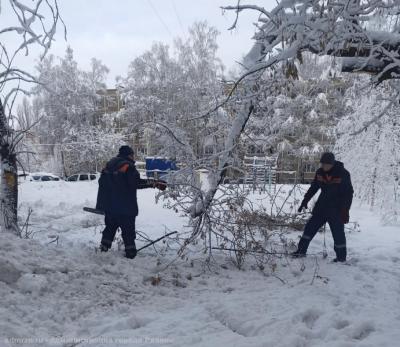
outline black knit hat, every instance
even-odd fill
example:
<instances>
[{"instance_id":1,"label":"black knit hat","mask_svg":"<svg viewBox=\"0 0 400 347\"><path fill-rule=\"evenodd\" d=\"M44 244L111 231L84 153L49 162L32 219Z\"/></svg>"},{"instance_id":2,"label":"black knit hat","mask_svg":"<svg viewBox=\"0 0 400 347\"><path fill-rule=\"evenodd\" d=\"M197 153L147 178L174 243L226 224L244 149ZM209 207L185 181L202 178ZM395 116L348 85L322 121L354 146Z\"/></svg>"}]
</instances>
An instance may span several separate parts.
<instances>
[{"instance_id":1,"label":"black knit hat","mask_svg":"<svg viewBox=\"0 0 400 347\"><path fill-rule=\"evenodd\" d=\"M130 146L124 145L125 146L121 146L119 150L119 156L123 157L127 157L134 154L134 152L132 148Z\"/></svg>"},{"instance_id":2,"label":"black knit hat","mask_svg":"<svg viewBox=\"0 0 400 347\"><path fill-rule=\"evenodd\" d=\"M329 152L326 152L322 154L320 161L320 163L325 164L329 164L334 165L335 161L335 157L333 153Z\"/></svg>"}]
</instances>

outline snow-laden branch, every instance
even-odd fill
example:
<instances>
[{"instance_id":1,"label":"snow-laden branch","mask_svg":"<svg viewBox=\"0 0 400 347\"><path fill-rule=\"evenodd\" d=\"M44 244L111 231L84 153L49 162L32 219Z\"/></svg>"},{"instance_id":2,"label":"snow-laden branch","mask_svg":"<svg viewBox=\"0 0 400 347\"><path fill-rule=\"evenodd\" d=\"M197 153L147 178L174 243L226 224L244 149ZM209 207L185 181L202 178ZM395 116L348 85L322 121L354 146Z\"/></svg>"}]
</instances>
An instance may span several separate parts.
<instances>
[{"instance_id":1,"label":"snow-laden branch","mask_svg":"<svg viewBox=\"0 0 400 347\"><path fill-rule=\"evenodd\" d=\"M11 26L0 28L0 42L3 42L2 37L6 35L13 35L13 41L17 43L20 39L20 44L15 48L6 47L4 44L0 44L0 89L2 89L5 83L19 78L23 78L29 74L18 69L13 66L15 59L21 51L25 51L26 57L29 53L29 47L33 45L39 46L43 48L41 57L45 56L50 48L55 36L57 26L61 22L64 28L64 34L66 37L66 31L65 26L59 12L57 0L34 0L31 7L16 0L9 0L9 10L15 13L16 24ZM32 79L30 75L27 82L31 82ZM52 19L45 19L50 14ZM3 7L2 11L6 10Z\"/></svg>"},{"instance_id":2,"label":"snow-laden branch","mask_svg":"<svg viewBox=\"0 0 400 347\"><path fill-rule=\"evenodd\" d=\"M373 124L374 124L387 114L390 109L394 106L394 104L398 103L399 98L400 94L398 92L396 96L396 97L391 99L389 102L379 114L364 122L361 128L360 128L349 135L358 135L365 131Z\"/></svg>"},{"instance_id":3,"label":"snow-laden branch","mask_svg":"<svg viewBox=\"0 0 400 347\"><path fill-rule=\"evenodd\" d=\"M221 183L223 182L228 169L233 163L233 151L241 136L245 129L247 123L254 110L252 99L248 99L243 102L231 123L230 127L225 140L224 149L221 153L218 159L218 166L217 170L209 175L208 180L208 188L205 193L200 192L197 197L193 200L192 205L189 211L191 217L194 222L194 230L187 242L189 243L196 239L203 230L205 225L208 225L209 211L212 207L215 198ZM244 59L244 63L248 66L255 66L260 63L264 58L261 47L257 42ZM251 93L256 85L257 81L255 73L253 71L252 78L247 79L244 88L246 92Z\"/></svg>"},{"instance_id":4,"label":"snow-laden branch","mask_svg":"<svg viewBox=\"0 0 400 347\"><path fill-rule=\"evenodd\" d=\"M4 3L0 3L0 11L11 11L14 22L11 26L2 27L0 22L0 93L6 93L5 99L0 100L0 164L1 168L0 189L0 228L12 230L18 234L19 230L17 214L18 200L18 189L17 166L19 162L16 151L16 147L21 141L27 131L21 131L16 132L13 128L15 124L15 118L12 113L18 91L25 93L22 84L39 83L38 79L30 73L19 68L16 64L16 59L23 51L28 57L30 45L42 47L42 58L46 55L52 44L58 24L62 21L58 8L57 0L32 0L29 5L16 0L9 0L8 5L5 10ZM50 15L50 20L46 19L46 15Z\"/></svg>"},{"instance_id":5,"label":"snow-laden branch","mask_svg":"<svg viewBox=\"0 0 400 347\"><path fill-rule=\"evenodd\" d=\"M353 0L322 1L318 0L286 0L281 2L270 12L258 6L250 5L226 6L223 10L233 10L238 13L244 10L253 10L260 13L259 26L255 39L264 46L264 55L271 55L275 56L279 54L281 58L285 57L284 51L291 52L294 48L297 54L306 51L321 55L329 55L341 57L353 57L355 61L360 58L366 58L365 66L360 68L361 64L348 60L344 66L344 71L362 71L373 73L377 82L388 79L400 77L399 53L400 49L400 35L397 29L384 27L379 30L373 30L371 23L374 18L379 17L386 18L398 16L400 3L396 0L367 0L363 1Z\"/></svg>"},{"instance_id":6,"label":"snow-laden branch","mask_svg":"<svg viewBox=\"0 0 400 347\"><path fill-rule=\"evenodd\" d=\"M191 213L191 217L196 218L205 213L210 206L214 198L219 186L223 181L226 175L227 167L229 167L232 157L231 153L235 146L235 144L244 130L247 123L254 109L254 105L250 102L244 104L233 122L226 140L225 143L225 148L230 150L224 151L219 159L219 164L217 173L213 175L209 178L210 187L204 197L194 203Z\"/></svg>"}]
</instances>

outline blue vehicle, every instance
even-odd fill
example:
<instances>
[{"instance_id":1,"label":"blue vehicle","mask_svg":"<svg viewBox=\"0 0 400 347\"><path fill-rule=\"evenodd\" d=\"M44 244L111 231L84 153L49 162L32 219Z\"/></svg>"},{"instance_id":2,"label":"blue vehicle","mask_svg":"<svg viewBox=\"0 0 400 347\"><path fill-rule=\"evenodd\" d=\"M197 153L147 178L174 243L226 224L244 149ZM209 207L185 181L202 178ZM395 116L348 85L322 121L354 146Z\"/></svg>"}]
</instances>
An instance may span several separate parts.
<instances>
[{"instance_id":1,"label":"blue vehicle","mask_svg":"<svg viewBox=\"0 0 400 347\"><path fill-rule=\"evenodd\" d=\"M146 174L148 178L152 178L159 179L166 175L172 171L176 171L179 169L178 168L175 161L167 158L161 157L147 157L145 158L146 166Z\"/></svg>"}]
</instances>

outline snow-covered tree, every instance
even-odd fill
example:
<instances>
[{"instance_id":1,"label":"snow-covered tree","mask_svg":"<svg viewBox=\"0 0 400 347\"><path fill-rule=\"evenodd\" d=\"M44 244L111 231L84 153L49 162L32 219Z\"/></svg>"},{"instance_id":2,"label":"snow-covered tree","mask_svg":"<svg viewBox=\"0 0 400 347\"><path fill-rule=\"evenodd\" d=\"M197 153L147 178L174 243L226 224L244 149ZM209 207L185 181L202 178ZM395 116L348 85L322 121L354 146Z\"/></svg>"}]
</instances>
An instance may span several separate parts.
<instances>
[{"instance_id":1,"label":"snow-covered tree","mask_svg":"<svg viewBox=\"0 0 400 347\"><path fill-rule=\"evenodd\" d=\"M75 141L65 143L60 145L63 156L64 166L67 175L79 172L100 172L111 156L118 152L118 148L126 143L125 138L114 126L113 118L111 114L108 120L95 125L89 125L73 132L69 134Z\"/></svg>"},{"instance_id":2,"label":"snow-covered tree","mask_svg":"<svg viewBox=\"0 0 400 347\"><path fill-rule=\"evenodd\" d=\"M130 65L127 77L121 81L121 91L126 103L126 110L122 113L123 123L147 143L146 155L160 155L172 157L186 161L192 161L202 157L205 144L209 141L213 142L213 135L215 131L215 124L218 120L214 114L196 121L196 117L204 113L223 96L223 86L221 82L223 67L216 55L217 49L216 39L218 32L204 22L193 24L186 40L177 38L172 53L168 46L160 43L154 44L152 48L134 60Z\"/></svg>"},{"instance_id":3,"label":"snow-covered tree","mask_svg":"<svg viewBox=\"0 0 400 347\"><path fill-rule=\"evenodd\" d=\"M61 58L59 64L55 64L55 57L51 55L40 62L37 68L39 73L40 81L44 84L36 87L34 91L35 95L34 104L35 112L43 117L43 121L38 130L43 133L42 137L48 135L46 141L50 143L58 143L66 140L70 129L77 127L83 127L94 122L96 90L83 71L79 70L77 62L74 60L72 48L68 48L66 52L65 57Z\"/></svg>"},{"instance_id":4,"label":"snow-covered tree","mask_svg":"<svg viewBox=\"0 0 400 347\"><path fill-rule=\"evenodd\" d=\"M302 62L293 67L283 63L272 73L265 73L260 79L255 104L256 108L254 114L247 124L245 134L242 138L246 146L254 146L260 149L262 153L278 156L280 162L279 169L288 170L293 169L293 159L299 165L309 165L324 151L332 149L335 142L335 129L338 122L345 114L346 106L343 100L344 93L351 85L351 80L347 77L338 74L335 62L328 58L313 57L308 54L303 54ZM288 70L295 72L292 76L288 74ZM270 85L275 86L271 95ZM316 168L307 168L314 172Z\"/></svg>"},{"instance_id":5,"label":"snow-covered tree","mask_svg":"<svg viewBox=\"0 0 400 347\"><path fill-rule=\"evenodd\" d=\"M397 0L339 0L335 1L307 0L284 0L277 3L273 10L269 11L262 7L249 4L240 4L224 7L225 10L232 10L237 12L238 16L241 11L248 10L256 11L260 13L258 31L255 37L260 46L262 52L258 61L249 69L248 73L273 66L278 62L297 58L301 52L307 51L319 55L326 55L342 57L342 71L347 72L361 71L370 73L375 75L374 80L380 82L387 79L398 78L400 71L400 66L398 60L400 44L400 36L398 22L400 5Z\"/></svg>"},{"instance_id":6,"label":"snow-covered tree","mask_svg":"<svg viewBox=\"0 0 400 347\"><path fill-rule=\"evenodd\" d=\"M68 175L77 171L84 170L92 171L100 168L106 158L110 156L110 152L115 150L115 146L123 141L122 136L115 131L113 121L116 115L106 115L100 114L98 105L101 99L99 92L105 90L105 81L109 69L94 57L91 61L91 71L80 70L74 58L72 49L68 48L64 57L59 59L59 63L56 63L56 59L52 54L39 63L38 70L40 79L43 84L36 87L34 91L33 108L35 116L40 118L40 123L34 130L36 136L46 148L52 150L54 155L59 154L62 159L63 174Z\"/></svg>"},{"instance_id":7,"label":"snow-covered tree","mask_svg":"<svg viewBox=\"0 0 400 347\"><path fill-rule=\"evenodd\" d=\"M35 46L42 48L42 57L46 55L51 46L58 25L61 20L56 0L43 1L39 0L33 0L28 4L15 0L0 3L0 124L1 187L1 211L0 226L5 229L19 232L17 216L18 196L17 171L17 146L24 136L28 129L15 129L14 105L18 92L28 93L28 85L39 81L29 72L22 69L16 64L16 60L29 56L30 47ZM13 13L12 22L8 25L4 25L3 15L7 12Z\"/></svg>"},{"instance_id":8,"label":"snow-covered tree","mask_svg":"<svg viewBox=\"0 0 400 347\"><path fill-rule=\"evenodd\" d=\"M382 16L389 19L396 19L399 14L399 5L397 0L376 1L372 0L345 0L331 1L309 0L286 0L278 2L274 9L268 12L264 7L248 4L244 5L239 2L234 6L228 6L223 9L236 11L237 17L231 29L236 27L241 10L254 10L260 14L253 47L245 57L242 64L244 71L242 76L238 78L227 99L215 108L223 107L235 93L240 94L240 101L236 106L228 127L225 143L218 157L218 167L209 178L208 189L193 199L191 214L195 228L188 242L202 234L204 228L209 229L208 217L213 209L220 184L224 181L228 168L233 165L235 155L232 149L236 147L247 128L258 93L258 80L266 70L276 68L282 61L294 68L301 59L301 53L306 51L315 54L342 57L342 71L347 72L362 71L374 74L374 81L379 82L398 77L400 70L399 59L400 35L397 27L384 27L379 31L370 30L367 25L375 16ZM275 91L270 86L269 93L273 96Z\"/></svg>"},{"instance_id":9,"label":"snow-covered tree","mask_svg":"<svg viewBox=\"0 0 400 347\"><path fill-rule=\"evenodd\" d=\"M400 109L398 102L399 98L399 87L397 82L382 85L377 88L371 88L365 79L356 81L353 87L347 91L346 99L349 109L347 116L338 124L339 139L336 146L337 151L351 173L355 189L356 196L374 210L380 212L385 223L395 223L400 221L400 123L399 115Z\"/></svg>"}]
</instances>

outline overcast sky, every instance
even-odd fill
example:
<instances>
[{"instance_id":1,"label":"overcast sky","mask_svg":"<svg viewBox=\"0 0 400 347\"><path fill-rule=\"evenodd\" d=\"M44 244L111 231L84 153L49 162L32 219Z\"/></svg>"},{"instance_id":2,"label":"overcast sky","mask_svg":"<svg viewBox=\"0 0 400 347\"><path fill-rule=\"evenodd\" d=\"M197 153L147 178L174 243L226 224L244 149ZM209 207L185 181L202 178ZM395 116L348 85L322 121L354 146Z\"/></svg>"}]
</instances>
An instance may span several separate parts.
<instances>
[{"instance_id":1,"label":"overcast sky","mask_svg":"<svg viewBox=\"0 0 400 347\"><path fill-rule=\"evenodd\" d=\"M219 55L228 70L249 50L252 44L251 38L255 30L253 23L257 21L257 13L250 11L242 12L237 29L233 31L228 31L235 18L234 12L228 12L223 15L220 6L227 5L236 5L237 0L58 0L61 13L67 27L68 34L66 43L60 29L57 34L56 41L49 52L57 56L62 56L68 44L73 48L75 57L81 68L88 68L91 58L95 57L99 59L110 68L108 83L110 87L114 84L115 77L126 73L128 65L134 58L150 48L153 42L160 41L171 44L175 36L183 36L187 34L187 29L194 21L207 20L209 24L216 27L221 33L218 40L219 46ZM275 0L243 0L242 3L257 4L269 9L275 4ZM31 70L36 55L24 59L22 63L24 68ZM1 26L11 18L12 13L4 11L0 16Z\"/></svg>"}]
</instances>

